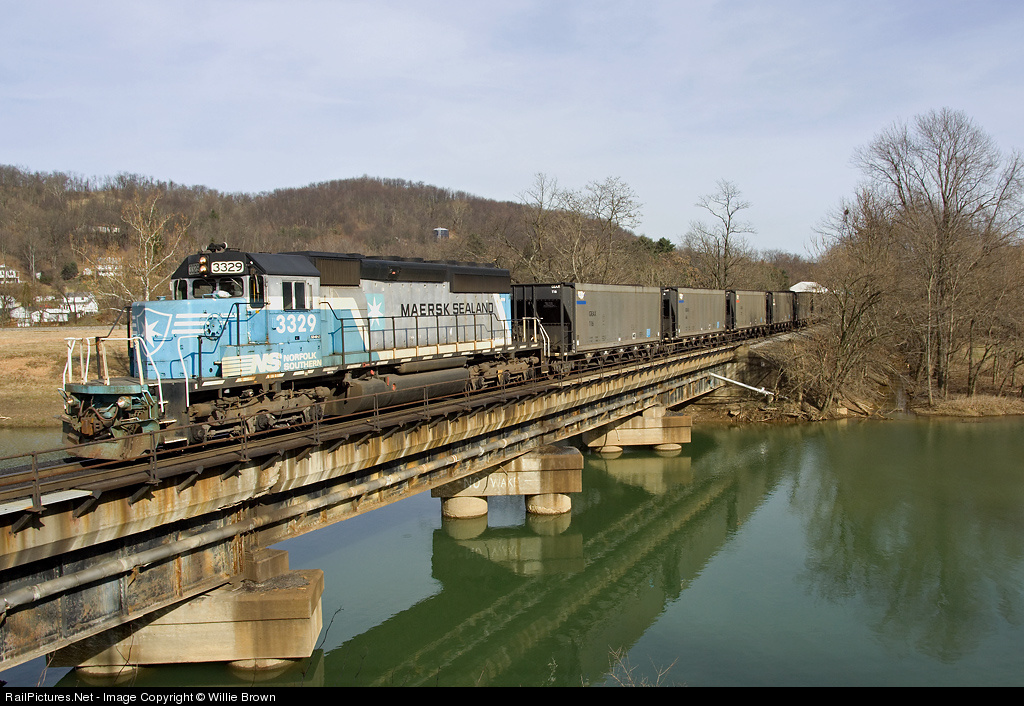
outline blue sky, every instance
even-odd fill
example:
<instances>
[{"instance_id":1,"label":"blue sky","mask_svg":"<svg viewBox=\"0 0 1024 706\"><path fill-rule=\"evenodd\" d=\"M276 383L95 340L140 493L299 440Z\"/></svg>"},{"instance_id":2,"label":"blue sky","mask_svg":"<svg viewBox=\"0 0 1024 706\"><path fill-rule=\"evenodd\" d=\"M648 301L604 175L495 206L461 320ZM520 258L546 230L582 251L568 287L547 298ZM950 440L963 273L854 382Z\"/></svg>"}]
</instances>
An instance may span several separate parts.
<instances>
[{"instance_id":1,"label":"blue sky","mask_svg":"<svg viewBox=\"0 0 1024 706\"><path fill-rule=\"evenodd\" d=\"M744 214L757 230L750 244L804 254L825 214L855 189L860 177L850 163L853 151L893 123L944 106L964 111L1006 151L1024 148L1024 3L929 1L573 1L257 1L209 0L198 2L0 0L0 162L36 171L68 171L90 177L129 172L227 191L257 192L367 174L420 181L500 200L516 200L542 172L569 188L618 176L633 188L644 207L639 233L678 240L703 213L693 205L721 179L733 181L752 205Z\"/></svg>"}]
</instances>

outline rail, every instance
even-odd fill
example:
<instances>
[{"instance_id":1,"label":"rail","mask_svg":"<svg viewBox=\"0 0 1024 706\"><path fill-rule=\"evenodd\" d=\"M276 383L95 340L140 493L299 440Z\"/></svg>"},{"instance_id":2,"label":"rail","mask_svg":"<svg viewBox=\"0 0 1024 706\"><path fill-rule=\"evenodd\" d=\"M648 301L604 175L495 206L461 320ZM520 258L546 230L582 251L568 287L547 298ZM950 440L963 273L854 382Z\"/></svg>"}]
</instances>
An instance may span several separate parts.
<instances>
[{"instance_id":1,"label":"rail","mask_svg":"<svg viewBox=\"0 0 1024 706\"><path fill-rule=\"evenodd\" d=\"M678 350L664 357L656 357L650 352L613 364L595 360L592 367L567 374L536 374L520 383L504 384L442 397L431 396L429 390L433 385L420 386L424 395L416 401L389 407L382 406L379 401L389 393L381 392L351 400L372 398L373 404L368 411L335 417L325 417L317 411L319 404L296 408L292 411L304 420L281 427L258 431L250 430L250 417L241 418L236 433L209 439L186 447L159 448L157 435L167 431L141 433L149 438L147 455L128 461L81 462L69 459L76 447L40 451L0 458L0 515L14 512L39 513L48 503L69 499L67 493L77 493L76 497L99 496L88 488L116 483L126 486L155 481L186 471L175 471L168 476L162 469L189 465L182 454L186 453L200 465L204 465L204 456L258 457L280 450L289 433L319 439L330 431L341 435L341 425L368 424L379 431L386 426L388 415L408 415L415 405L428 418L442 413L456 403L463 409L477 398L483 399L496 394L505 400L510 391L531 394L534 386L567 385L586 381L596 374L602 378L614 371L623 375L654 363L664 364L696 354L714 353L730 346L721 346L696 350ZM11 529L16 532L28 525L27 513ZM184 431L201 425L181 425L170 429ZM99 441L79 445L83 447L106 442ZM266 445L266 454L257 449Z\"/></svg>"}]
</instances>

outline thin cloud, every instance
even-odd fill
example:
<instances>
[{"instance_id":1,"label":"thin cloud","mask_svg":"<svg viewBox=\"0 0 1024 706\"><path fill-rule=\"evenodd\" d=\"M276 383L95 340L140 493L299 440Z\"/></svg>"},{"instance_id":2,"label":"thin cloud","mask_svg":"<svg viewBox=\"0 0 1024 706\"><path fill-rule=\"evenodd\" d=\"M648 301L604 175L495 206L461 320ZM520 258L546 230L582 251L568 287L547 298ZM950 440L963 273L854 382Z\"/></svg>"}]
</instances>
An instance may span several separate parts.
<instances>
[{"instance_id":1,"label":"thin cloud","mask_svg":"<svg viewBox=\"0 0 1024 706\"><path fill-rule=\"evenodd\" d=\"M1021 96L1023 7L1008 2L610 2L281 2L44 2L5 2L0 41L0 160L33 169L103 174L131 171L222 190L255 192L365 174L420 180L497 199L513 199L542 171L570 187L616 175L632 186L645 206L640 231L652 237L679 238L699 212L693 203L723 177L735 182L750 202L757 247L802 251L823 213L852 191L859 177L849 164L851 152L894 121L944 105L964 110L1006 149L1022 146L1022 129L1012 107Z\"/></svg>"}]
</instances>

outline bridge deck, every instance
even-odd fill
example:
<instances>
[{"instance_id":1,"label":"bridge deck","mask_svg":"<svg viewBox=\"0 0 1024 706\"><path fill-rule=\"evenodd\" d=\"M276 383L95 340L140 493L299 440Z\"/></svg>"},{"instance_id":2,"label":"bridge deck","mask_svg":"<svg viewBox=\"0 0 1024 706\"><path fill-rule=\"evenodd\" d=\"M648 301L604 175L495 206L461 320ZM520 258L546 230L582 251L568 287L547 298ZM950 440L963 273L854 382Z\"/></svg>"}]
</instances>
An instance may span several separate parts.
<instances>
[{"instance_id":1,"label":"bridge deck","mask_svg":"<svg viewBox=\"0 0 1024 706\"><path fill-rule=\"evenodd\" d=\"M439 401L343 424L318 423L277 436L247 439L237 446L211 445L192 454L174 453L115 468L100 465L74 477L73 487L58 488L89 493L87 499L67 499L38 509L32 522L15 531L12 523L0 528L0 599L6 618L0 626L0 670L228 582L241 571L244 554L458 479L471 483L497 465L528 451L638 413L653 404L678 405L720 386L707 372L724 372L736 346L731 345L619 366L458 399Z\"/></svg>"}]
</instances>

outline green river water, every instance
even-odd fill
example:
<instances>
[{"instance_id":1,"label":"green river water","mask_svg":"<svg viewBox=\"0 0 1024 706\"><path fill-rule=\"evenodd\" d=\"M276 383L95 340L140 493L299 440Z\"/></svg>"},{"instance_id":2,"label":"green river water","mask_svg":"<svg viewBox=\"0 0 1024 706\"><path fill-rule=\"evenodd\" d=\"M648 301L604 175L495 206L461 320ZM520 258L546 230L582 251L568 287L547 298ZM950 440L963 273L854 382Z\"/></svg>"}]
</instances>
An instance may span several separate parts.
<instances>
[{"instance_id":1,"label":"green river water","mask_svg":"<svg viewBox=\"0 0 1024 706\"><path fill-rule=\"evenodd\" d=\"M439 501L424 494L279 545L289 551L291 568L320 568L325 572L324 627L315 656L268 680L266 684L341 685L611 686L646 683L699 686L826 685L1022 685L1024 672L1024 418L989 420L913 420L695 429L692 443L675 459L634 451L610 461L587 453L583 492L574 496L571 517L543 521L527 517L521 497L492 500L487 522L441 522ZM252 675L210 665L143 669L133 679L140 686L252 685ZM12 685L77 684L74 672L46 669L39 661L0 673Z\"/></svg>"}]
</instances>

